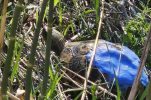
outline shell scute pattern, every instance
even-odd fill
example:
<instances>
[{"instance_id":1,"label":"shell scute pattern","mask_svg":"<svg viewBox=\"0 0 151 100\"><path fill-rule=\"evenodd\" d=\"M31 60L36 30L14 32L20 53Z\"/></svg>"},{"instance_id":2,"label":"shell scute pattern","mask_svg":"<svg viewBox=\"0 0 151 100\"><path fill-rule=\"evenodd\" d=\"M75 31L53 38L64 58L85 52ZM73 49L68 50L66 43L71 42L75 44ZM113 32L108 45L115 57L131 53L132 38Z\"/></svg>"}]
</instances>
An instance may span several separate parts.
<instances>
[{"instance_id":1,"label":"shell scute pattern","mask_svg":"<svg viewBox=\"0 0 151 100\"><path fill-rule=\"evenodd\" d=\"M84 68L85 68L86 64L86 62L85 55L89 52L90 48L85 44L81 43L75 46L69 46L65 47L61 53L60 58L61 61L65 63L66 63L67 66L73 70L78 70Z\"/></svg>"}]
</instances>

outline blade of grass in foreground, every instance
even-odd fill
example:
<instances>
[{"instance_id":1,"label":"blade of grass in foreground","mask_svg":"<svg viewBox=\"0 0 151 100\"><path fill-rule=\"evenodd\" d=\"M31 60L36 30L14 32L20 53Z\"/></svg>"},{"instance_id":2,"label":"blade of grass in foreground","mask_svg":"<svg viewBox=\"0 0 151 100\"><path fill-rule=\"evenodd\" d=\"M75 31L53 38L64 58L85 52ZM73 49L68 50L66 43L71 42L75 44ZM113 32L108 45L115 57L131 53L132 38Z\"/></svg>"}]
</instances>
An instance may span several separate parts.
<instances>
[{"instance_id":1,"label":"blade of grass in foreground","mask_svg":"<svg viewBox=\"0 0 151 100\"><path fill-rule=\"evenodd\" d=\"M53 12L54 0L50 0L49 3L49 7L48 22L48 31L46 45L46 51L45 60L44 75L43 79L42 92L42 97L45 97L46 95L47 89L47 85L49 77L48 78L49 72L50 58L51 43L52 41L52 31L53 17Z\"/></svg>"},{"instance_id":2,"label":"blade of grass in foreground","mask_svg":"<svg viewBox=\"0 0 151 100\"><path fill-rule=\"evenodd\" d=\"M15 61L13 65L14 65L13 69L12 70L11 79L10 77L11 83L12 83L15 77L16 76L17 76L19 66L20 56L21 58L21 54L23 47L23 45L24 37L22 41L16 41L16 42L15 46L16 44L14 51L15 52L17 52ZM16 51L19 50L18 52Z\"/></svg>"},{"instance_id":3,"label":"blade of grass in foreground","mask_svg":"<svg viewBox=\"0 0 151 100\"><path fill-rule=\"evenodd\" d=\"M147 93L146 97L146 100L151 100L151 95L150 97L151 89L151 81L150 81L148 86L146 87L147 91L146 95Z\"/></svg>"},{"instance_id":4,"label":"blade of grass in foreground","mask_svg":"<svg viewBox=\"0 0 151 100\"><path fill-rule=\"evenodd\" d=\"M117 92L117 96L116 100L122 100L120 99L121 95L121 91L119 86L117 77L115 77L116 84Z\"/></svg>"},{"instance_id":5,"label":"blade of grass in foreground","mask_svg":"<svg viewBox=\"0 0 151 100\"><path fill-rule=\"evenodd\" d=\"M148 95L146 94L151 94L147 92L150 92L148 91L149 89L149 84L145 89L141 96L139 100L144 100L146 97L146 99L146 100L150 100L151 99L147 99L146 96Z\"/></svg>"},{"instance_id":6,"label":"blade of grass in foreground","mask_svg":"<svg viewBox=\"0 0 151 100\"><path fill-rule=\"evenodd\" d=\"M99 20L99 14L100 10L99 12L100 7L99 9L100 5L98 4L100 4L100 0L94 0L95 4L94 2L95 6L96 16L96 23L99 24L97 23Z\"/></svg>"},{"instance_id":7,"label":"blade of grass in foreground","mask_svg":"<svg viewBox=\"0 0 151 100\"><path fill-rule=\"evenodd\" d=\"M2 94L2 100L6 100L8 99L6 93L7 95L7 88L9 73L11 69L11 63L13 59L13 54L15 43L15 39L17 27L18 23L17 25L19 18L19 17L23 8L22 4L23 3L19 0L16 6L13 18L13 20L11 28L11 33L9 39L10 37L9 42L9 47L6 60L3 74L2 82L2 86L1 90Z\"/></svg>"},{"instance_id":8,"label":"blade of grass in foreground","mask_svg":"<svg viewBox=\"0 0 151 100\"><path fill-rule=\"evenodd\" d=\"M30 98L30 94L32 86L32 68L34 64L35 60L36 48L38 43L38 39L39 35L42 22L45 11L47 4L48 0L43 0L43 1L39 17L38 18L37 25L36 23L36 28L34 32L34 38L32 44L31 52L29 57L29 61L26 74L26 80L25 78L26 83L25 86L25 92L26 90L25 95L25 100L29 100Z\"/></svg>"},{"instance_id":9,"label":"blade of grass in foreground","mask_svg":"<svg viewBox=\"0 0 151 100\"><path fill-rule=\"evenodd\" d=\"M46 95L46 98L44 99L55 99L53 98L55 95L56 87L62 77L62 75L60 76L58 72L54 72L49 66L49 73L51 77L50 80L51 78L51 86L50 84L49 89ZM57 65L55 68L58 67Z\"/></svg>"}]
</instances>

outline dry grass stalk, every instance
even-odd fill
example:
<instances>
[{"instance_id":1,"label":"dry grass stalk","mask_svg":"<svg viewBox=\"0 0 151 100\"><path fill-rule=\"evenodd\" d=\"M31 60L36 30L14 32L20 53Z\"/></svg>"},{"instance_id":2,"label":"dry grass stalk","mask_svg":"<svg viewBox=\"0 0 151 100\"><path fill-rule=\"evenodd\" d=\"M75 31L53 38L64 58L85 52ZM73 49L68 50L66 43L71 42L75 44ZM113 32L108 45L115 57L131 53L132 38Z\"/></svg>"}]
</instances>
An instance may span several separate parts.
<instances>
[{"instance_id":1,"label":"dry grass stalk","mask_svg":"<svg viewBox=\"0 0 151 100\"><path fill-rule=\"evenodd\" d=\"M82 100L86 99L85 98L86 93L87 89L86 86L87 88L87 83L92 67L92 65L95 54L97 46L97 45L99 38L100 32L102 25L102 23L104 15L104 2L106 1L102 0L102 4L101 11L99 24L97 33L95 42L93 50L91 59L90 60L90 61L86 75L85 81L84 84L84 88L83 93L81 99Z\"/></svg>"}]
</instances>

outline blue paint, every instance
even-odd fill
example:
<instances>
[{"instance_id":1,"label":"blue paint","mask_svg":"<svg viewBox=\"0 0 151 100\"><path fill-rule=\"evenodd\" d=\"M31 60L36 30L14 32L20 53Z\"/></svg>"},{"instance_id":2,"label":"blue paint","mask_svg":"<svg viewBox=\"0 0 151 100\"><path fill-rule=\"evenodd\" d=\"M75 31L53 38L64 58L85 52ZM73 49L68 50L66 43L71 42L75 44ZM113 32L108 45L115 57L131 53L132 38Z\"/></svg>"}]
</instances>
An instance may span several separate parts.
<instances>
[{"instance_id":1,"label":"blue paint","mask_svg":"<svg viewBox=\"0 0 151 100\"><path fill-rule=\"evenodd\" d=\"M120 46L118 47L114 44L109 42L105 42L103 43L99 43L97 48L96 51L95 57L93 62L93 66L97 68L101 72L107 74L108 77L107 80L110 84L111 83L115 77L115 73L118 80L118 83L121 89L128 89L126 88L131 87L136 76L140 62L140 60L138 56L131 50L128 48L124 46L120 47ZM145 68L144 66L144 70L141 77L140 82L143 86L146 86L148 84L149 80L147 74L145 72ZM86 58L89 62L92 54L92 50L91 50L86 54Z\"/></svg>"}]
</instances>

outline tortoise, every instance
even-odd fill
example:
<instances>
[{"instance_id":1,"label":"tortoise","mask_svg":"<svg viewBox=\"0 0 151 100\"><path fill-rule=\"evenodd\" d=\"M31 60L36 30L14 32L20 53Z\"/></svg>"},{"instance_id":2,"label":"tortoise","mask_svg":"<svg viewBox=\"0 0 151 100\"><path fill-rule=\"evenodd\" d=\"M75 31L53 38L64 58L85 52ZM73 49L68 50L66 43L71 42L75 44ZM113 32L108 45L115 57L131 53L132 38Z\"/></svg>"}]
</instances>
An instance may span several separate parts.
<instances>
[{"instance_id":1,"label":"tortoise","mask_svg":"<svg viewBox=\"0 0 151 100\"><path fill-rule=\"evenodd\" d=\"M115 80L115 76L119 81L119 84L124 90L132 86L134 80L137 73L138 68L140 61L139 57L131 50L128 47L113 43L100 39L98 42L98 43L95 56L93 63L93 67L98 69L99 71L100 72L106 75L107 75L108 78L107 79L109 83L111 83ZM93 51L94 41L95 40L86 40L88 41L71 42L67 43L61 42L60 43L63 43L62 47L60 50L60 52L56 52L60 55L60 60L64 62L66 65L68 67L74 71L78 71L85 68L91 57ZM143 86L146 86L147 85L149 80L147 75L145 72L146 68L144 68L140 82ZM59 48L59 43L58 45Z\"/></svg>"}]
</instances>

